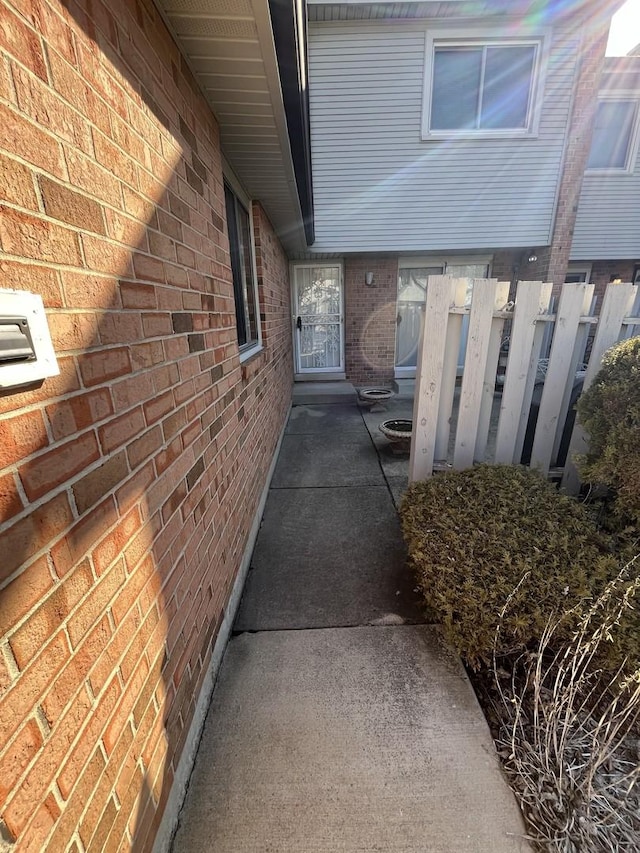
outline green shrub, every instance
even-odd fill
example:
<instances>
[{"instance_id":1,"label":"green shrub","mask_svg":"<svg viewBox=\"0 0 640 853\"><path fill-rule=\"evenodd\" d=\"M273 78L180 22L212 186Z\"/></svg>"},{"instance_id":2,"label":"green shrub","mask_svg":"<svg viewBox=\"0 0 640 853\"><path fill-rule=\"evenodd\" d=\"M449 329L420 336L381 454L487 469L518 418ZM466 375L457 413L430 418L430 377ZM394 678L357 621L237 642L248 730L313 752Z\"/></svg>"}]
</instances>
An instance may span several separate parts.
<instances>
[{"instance_id":1,"label":"green shrub","mask_svg":"<svg viewBox=\"0 0 640 853\"><path fill-rule=\"evenodd\" d=\"M578 403L579 420L589 435L590 444L587 456L578 461L581 475L588 483L604 485L612 489L615 495L613 506L619 520L640 529L640 336L618 343L605 354L602 367L590 388L583 394Z\"/></svg>"},{"instance_id":2,"label":"green shrub","mask_svg":"<svg viewBox=\"0 0 640 853\"><path fill-rule=\"evenodd\" d=\"M470 667L491 661L497 625L501 624L497 654L504 655L522 650L539 640L551 614L569 609L601 591L608 579L617 575L618 563L581 504L561 494L539 474L526 468L486 465L459 472L447 472L410 487L400 507L403 530L411 560L428 606L437 612L447 638ZM571 632L570 620L566 620L566 636ZM510 606L500 619L507 600Z\"/></svg>"}]
</instances>

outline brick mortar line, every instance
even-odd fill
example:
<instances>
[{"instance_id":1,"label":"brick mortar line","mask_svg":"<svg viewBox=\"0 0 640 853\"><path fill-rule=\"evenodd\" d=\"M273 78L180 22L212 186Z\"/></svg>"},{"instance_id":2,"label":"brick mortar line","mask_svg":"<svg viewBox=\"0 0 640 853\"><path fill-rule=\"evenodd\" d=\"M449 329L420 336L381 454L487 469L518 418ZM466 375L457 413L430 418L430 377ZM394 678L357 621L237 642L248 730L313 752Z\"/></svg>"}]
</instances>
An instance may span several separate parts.
<instances>
[{"instance_id":1,"label":"brick mortar line","mask_svg":"<svg viewBox=\"0 0 640 853\"><path fill-rule=\"evenodd\" d=\"M98 469L105 462L127 448L135 439L130 442L120 446L110 453L108 457L102 457L70 480L66 480L64 484L54 489L32 502L28 502L21 512L0 526L0 533L3 533L57 496L66 492L71 492L72 486L86 474ZM72 513L74 518L72 523L56 536L52 537L46 546L36 552L10 575L0 586L0 590L5 589L34 563L43 556L49 554L51 548L60 542L71 530L77 522L90 515L95 509L95 505L81 514ZM145 459L134 469L130 469L128 457L126 461L129 472L126 478L100 497L99 503L111 496L115 496L115 492L120 488L125 485L150 462L153 462L157 455L162 452L162 448L153 455ZM105 539L128 513L132 507L129 507L122 515L118 507L118 519L100 538L93 543L90 550ZM164 477L181 459L184 452L160 475ZM145 499L145 494L141 493L133 505L137 505ZM11 633L24 621L25 617L11 629ZM177 554L180 558L186 549L187 545ZM17 471L6 469L10 473L17 475ZM160 507L152 514L154 515L162 508ZM215 440L214 438L207 447L211 446ZM216 452L216 456L220 453L222 448ZM90 553L88 549L82 556ZM174 543L175 539L169 545L167 549ZM33 608L27 614L32 614ZM189 538L190 543L193 536ZM179 434L185 430L181 430ZM156 481L160 478L156 477Z\"/></svg>"},{"instance_id":2,"label":"brick mortar line","mask_svg":"<svg viewBox=\"0 0 640 853\"><path fill-rule=\"evenodd\" d=\"M181 409L185 409L194 396L177 408L174 408L163 417L149 426L145 425L144 431L137 434L108 452L101 450L99 458L71 477L65 479L64 483L50 490L40 497L31 502L26 497L27 505L22 511L8 520L0 524L0 533L4 533L14 525L28 516L36 509L63 492L70 491L75 484L86 475L98 469L123 451L126 452L130 446L157 426L161 427L163 422ZM83 430L74 433L72 437L61 439L31 454L21 464L31 464L51 451L73 443L76 439L94 432L99 449L101 445L98 434L93 430L98 426L110 423L115 418L111 417L95 423ZM127 454L126 461L128 474L111 489L102 495L98 503L112 495L150 462L154 461L159 454L166 448L166 442L163 437L163 445L131 469ZM14 463L0 470L0 475L12 474L19 475L19 463ZM172 438L180 435L203 416L202 412L186 423ZM142 403L138 402L117 414L116 419L141 407ZM164 475L173 465L180 461L192 446L191 444L160 476ZM95 509L95 505L76 516L76 521L80 520ZM216 440L210 439L207 448ZM209 430L203 428L201 436Z\"/></svg>"},{"instance_id":3,"label":"brick mortar line","mask_svg":"<svg viewBox=\"0 0 640 853\"><path fill-rule=\"evenodd\" d=\"M87 229L50 216L42 209L27 208L16 203L2 200L0 206L27 215L31 218L43 220L77 235L101 240L119 249L124 249L130 254L153 258L161 263L167 263L207 277L211 277L194 267L183 264L176 260L169 260L142 248L138 245L133 246L129 243L124 243L109 235ZM124 210L114 207L107 202L91 195L76 185L52 178L42 171L37 171L37 167L24 161L24 165L32 171L36 179L41 175L61 185L78 195L96 203L102 208L107 208L140 226L143 238L148 232L157 233L169 239L176 247L181 246L194 253L195 257L204 257L211 261L211 254L203 250L198 250L183 241L178 240L159 229L152 228L148 221L141 220ZM93 271L91 266L85 260L82 266L27 258L23 255L14 255L4 251L2 259L16 262L37 264L50 269L64 271ZM134 275L131 279L126 272L118 273L107 273L96 269L97 274L127 281L139 281ZM137 193L153 204L155 210L160 210L173 217L183 225L187 225L167 209L138 191ZM195 290L190 287L186 288L169 284L165 281L151 283L172 287L178 290ZM213 243L212 239L197 229L187 226L196 234L208 242ZM216 260L215 263L230 271L230 265ZM79 248L83 250L83 241L79 241ZM0 149L3 154L5 149ZM206 218L203 214L197 214Z\"/></svg>"},{"instance_id":4,"label":"brick mortar line","mask_svg":"<svg viewBox=\"0 0 640 853\"><path fill-rule=\"evenodd\" d=\"M67 58L48 42L41 31L35 27L32 21L21 14L20 10L12 6L12 11L35 37L41 49L47 74L47 80L42 80L30 67L23 64L14 54L7 51L5 55L10 63L15 63L46 86L76 114L80 116L85 124L98 129L96 125L59 91L56 87L49 56L49 50L53 50L61 61L75 74L84 81L98 99L107 108L109 119L114 113L138 135L136 129L113 109L111 105L93 85L85 74L84 64L78 51L78 67L68 62ZM111 82L115 84L124 101L128 104L133 101L137 108L136 97L144 104L144 98L131 86L130 90L123 86L121 80L124 75L112 73L113 64L97 61L98 66L104 70ZM87 39L78 38L77 33L58 13L53 5L47 4L49 9L61 23L64 30L69 32L87 51ZM112 46L102 28L98 28L116 54L132 74L134 74L124 57L117 37L118 46ZM157 79L146 59L134 44L134 48L152 75L156 84L163 83ZM154 51L161 64L163 58Z\"/></svg>"},{"instance_id":5,"label":"brick mortar line","mask_svg":"<svg viewBox=\"0 0 640 853\"><path fill-rule=\"evenodd\" d=\"M100 700L106 693L108 688L114 681L118 681L119 669L114 676L107 681L97 696L92 698L87 690L87 696L90 700L92 707L73 739L69 742L63 758L63 765L70 756L82 738L85 730L91 723L93 714ZM116 701L116 705L108 718L97 739L97 743L100 744L107 728L117 710L122 692ZM46 799L46 795L57 787L57 778L61 769L59 766L47 788L47 792L42 799ZM34 755L25 772L29 773L42 754L42 748ZM7 799L6 803L7 807L20 792L20 786L16 785ZM87 766L96 749L92 749L88 758L82 766L82 772ZM84 681L74 696L78 696L87 687ZM71 791L66 799L61 795L66 809L71 797ZM36 815L29 819L22 833L26 832ZM68 712L71 706L69 702L61 716ZM43 746L46 750L47 739L44 739ZM53 830L57 829L57 822L54 822ZM111 606L113 599L111 599L107 607ZM70 645L71 658L74 656ZM55 731L56 723L51 730ZM92 794L95 790L96 784L92 790Z\"/></svg>"},{"instance_id":6,"label":"brick mortar line","mask_svg":"<svg viewBox=\"0 0 640 853\"><path fill-rule=\"evenodd\" d=\"M200 395L194 394L177 407L174 407L161 418L149 425L145 423L144 431L136 435L120 445L107 452L103 451L97 431L98 427L105 425L143 406L144 401L138 401L114 415L110 415L73 434L50 444L30 454L22 463L31 464L53 450L71 444L77 439L93 433L100 449L99 458L59 485L33 501L29 501L25 494L27 504L22 511L0 525L0 533L4 533L20 521L32 514L35 510L63 492L69 491L71 496L73 486L86 475L95 471L122 451L126 452L133 443L156 427L160 426L178 411L185 410L190 402ZM131 469L127 454L126 460L128 475L102 496L99 502L112 495L148 464L153 461L166 447L167 442L163 439L162 446ZM181 428L171 439L179 436L192 425L201 420L202 416L217 404L217 399L202 412L198 413ZM0 475L12 474L19 477L20 463L13 463L0 470ZM183 459L193 445L182 450L180 456L159 476L163 477L172 467ZM76 516L76 520L80 520L96 508L95 506ZM233 406L235 399L213 419L220 417ZM11 418L12 412L0 416L0 423ZM203 454L211 447L218 436L208 441ZM73 399L73 396L82 396L83 392L78 392L63 399ZM200 436L208 434L208 428L201 428ZM216 452L220 453L227 443L228 438ZM182 383L170 386L167 390L172 390ZM31 558L26 565L30 565L36 558Z\"/></svg>"},{"instance_id":7,"label":"brick mortar line","mask_svg":"<svg viewBox=\"0 0 640 853\"><path fill-rule=\"evenodd\" d=\"M124 659L132 647L139 632L138 629L132 636L114 665L112 678L108 680L100 691L95 695L91 689L91 698L93 706L97 705L107 686L113 681L114 676L117 680L119 676L124 689L129 682L125 680L120 668ZM71 708L74 701L80 695L87 685L88 677L94 670L100 656L98 656L89 670L87 671L85 680L81 682L76 690L68 700L61 712L58 720L67 714ZM66 632L66 626L74 611L82 605L96 588L95 581L93 586L88 590L86 594L77 604L72 612L68 614L61 626L67 637L70 649L73 650L73 646ZM155 607L159 622L162 618L162 614L158 610L156 599L147 612L142 614L142 621L143 623ZM120 586L107 606L109 612L111 612L111 607L122 588ZM27 769L23 772L23 776L28 774L39 753L37 753ZM87 639L91 629L90 628L79 644L77 648L81 647ZM72 663L72 655L64 667L60 670L62 674ZM9 746L17 738L22 730L20 727L11 739ZM120 625L118 625L113 631L108 646L114 641L114 636ZM76 786L74 785L68 796L64 802L66 803L71 797ZM65 757L66 759L73 750L74 746L71 746L66 753ZM156 661L160 654L164 652L164 648L160 648L156 657ZM143 653L145 652L149 644L151 637L144 646ZM85 727L91 721L87 719L81 729ZM15 787L16 792L20 787L19 780ZM50 728L50 732L54 730L57 722ZM107 755L105 764L108 764L110 756ZM131 719L132 712L128 715L127 720ZM102 745L102 740L99 738L98 745ZM55 778L52 783L52 787L56 785ZM132 608L128 609L127 614L129 614ZM116 714L117 706L113 713ZM113 718L111 715L108 722ZM46 744L46 737L43 738ZM23 671L19 671L21 676ZM79 742L79 737L75 742ZM151 673L151 665L149 670Z\"/></svg>"},{"instance_id":8,"label":"brick mortar line","mask_svg":"<svg viewBox=\"0 0 640 853\"><path fill-rule=\"evenodd\" d=\"M132 156L130 152L123 148L117 140L106 134L84 113L78 109L57 90L53 82L46 83L28 67L24 66L11 54L6 54L10 61L23 68L35 79L44 85L74 113L90 131L93 151L89 153L67 138L60 136L46 125L34 119L23 110L18 103L12 74L10 74L11 82L17 101L10 101L0 97L0 103L11 109L16 116L34 126L62 146L64 156L68 148L72 148L108 175L142 195L152 202L138 187L134 187L99 161L96 155L94 132L98 133L132 163L151 177L164 184L143 162ZM161 136L164 134L174 142L179 155L177 161L173 163L167 159L163 152L159 152L142 137L131 123L130 119L124 120L102 97L98 91L88 84L92 91L101 101L108 111L110 122L112 116L116 116L139 141L155 153L167 167L171 175L175 173L177 162L185 159L185 146L180 144L180 140L160 122L156 119L156 129ZM23 158L16 152L1 148L11 157L31 169L38 170L36 166ZM63 61L82 79L82 74L58 54ZM207 180L202 183L214 194ZM216 170L204 165L213 176ZM64 161L67 172L69 172L67 159L65 155ZM91 196L90 190L82 191L87 195ZM131 96L126 96L127 103L131 102ZM150 116L145 116L149 121L154 122ZM124 206L120 208L112 208L116 210L124 210ZM101 202L107 206L113 207L106 202ZM187 150L193 151L187 143ZM197 208L187 205L197 212ZM76 186L69 183L72 188ZM140 108L136 103L136 109ZM143 98L142 103L146 105ZM65 183L58 178L60 182Z\"/></svg>"},{"instance_id":9,"label":"brick mortar line","mask_svg":"<svg viewBox=\"0 0 640 853\"><path fill-rule=\"evenodd\" d=\"M151 373L157 368L165 366L165 361L156 364L123 374L115 379L110 379L100 383L88 386L84 385L82 379L78 377L79 388L67 391L55 396L48 397L35 403L28 404L14 410L0 413L0 425L5 421L33 412L44 412L46 407L68 401L83 396L96 390L106 389L110 391L120 380L124 381L138 377L145 373ZM101 425L115 419L121 415L158 396L183 384L181 379L166 388L154 393L148 400L135 402L128 407L113 413L101 420L95 421L93 425ZM90 351L93 353L134 346L138 344L144 344L146 339L137 342L105 345ZM77 356L67 351L58 354L60 358L73 359L77 367ZM187 358L197 354L189 353L173 360L173 364L180 364ZM16 464L7 466L3 470L12 470ZM84 354L87 350L82 350L80 354ZM64 438L55 441L64 442ZM230 360L226 359L221 365ZM69 440L70 436L65 439Z\"/></svg>"},{"instance_id":10,"label":"brick mortar line","mask_svg":"<svg viewBox=\"0 0 640 853\"><path fill-rule=\"evenodd\" d=\"M219 537L221 541L226 540L229 532L230 525L232 524L234 516L238 516L237 512L239 503L241 502L244 496L242 489L236 489L237 494L235 502L230 509L229 516L224 525ZM204 515L203 515L190 537L177 554L173 564L178 564L181 557L185 556L186 550L196 535L199 527L204 524ZM180 533L178 533L167 547L167 551L170 549L180 535ZM219 447L218 455L230 440L228 438L220 449ZM162 591L166 585L164 583L160 590ZM233 454L229 453L229 457ZM180 509L179 506L176 511Z\"/></svg>"},{"instance_id":11,"label":"brick mortar line","mask_svg":"<svg viewBox=\"0 0 640 853\"><path fill-rule=\"evenodd\" d=\"M48 556L54 546L58 544L70 531L80 519L74 516L71 524L62 531L50 537L46 545L30 556L27 560L2 582L0 586L0 591L8 587L12 582L29 569L31 565L43 556ZM50 492L30 504L26 513L20 515L20 521L35 510L44 505L52 498ZM117 507L118 519L104 533L99 539L92 543L91 550L111 533L132 507L128 507L122 515ZM18 517L14 517L10 522L4 522L0 530L3 533L15 523L17 523ZM83 558L90 553L88 549L79 559ZM86 514L90 514L97 507L93 506ZM132 506L137 505L139 501L136 501ZM58 493L65 491L64 487ZM61 581L62 577L57 579Z\"/></svg>"}]
</instances>

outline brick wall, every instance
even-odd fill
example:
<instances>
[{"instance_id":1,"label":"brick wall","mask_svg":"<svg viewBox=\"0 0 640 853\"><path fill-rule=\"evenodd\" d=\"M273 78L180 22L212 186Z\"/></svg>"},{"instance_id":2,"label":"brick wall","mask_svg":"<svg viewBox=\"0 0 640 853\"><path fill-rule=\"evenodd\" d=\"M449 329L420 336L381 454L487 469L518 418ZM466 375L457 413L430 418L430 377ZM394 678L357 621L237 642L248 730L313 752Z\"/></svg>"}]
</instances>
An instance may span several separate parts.
<instances>
[{"instance_id":1,"label":"brick wall","mask_svg":"<svg viewBox=\"0 0 640 853\"><path fill-rule=\"evenodd\" d=\"M0 286L32 290L43 295L62 374L36 390L0 398L0 627L0 798L3 838L17 841L16 850L86 851L149 850L164 806L289 401L292 372L286 259L260 206L253 205L264 351L241 366L238 358L217 124L181 61L179 52L149 0L81 0L80 4L17 0L0 6L0 186Z\"/></svg>"},{"instance_id":2,"label":"brick wall","mask_svg":"<svg viewBox=\"0 0 640 853\"><path fill-rule=\"evenodd\" d=\"M628 282L633 281L633 275L637 262L632 260L603 260L592 262L590 281L595 285L595 294L598 299L596 311L599 311L607 286L612 279L619 279L624 282Z\"/></svg>"},{"instance_id":3,"label":"brick wall","mask_svg":"<svg viewBox=\"0 0 640 853\"><path fill-rule=\"evenodd\" d=\"M366 385L374 383L390 384L394 376L398 266L398 258L380 258L354 257L345 259L345 339L346 373L347 379L357 385ZM365 272L372 272L374 276L374 287L365 286Z\"/></svg>"}]
</instances>

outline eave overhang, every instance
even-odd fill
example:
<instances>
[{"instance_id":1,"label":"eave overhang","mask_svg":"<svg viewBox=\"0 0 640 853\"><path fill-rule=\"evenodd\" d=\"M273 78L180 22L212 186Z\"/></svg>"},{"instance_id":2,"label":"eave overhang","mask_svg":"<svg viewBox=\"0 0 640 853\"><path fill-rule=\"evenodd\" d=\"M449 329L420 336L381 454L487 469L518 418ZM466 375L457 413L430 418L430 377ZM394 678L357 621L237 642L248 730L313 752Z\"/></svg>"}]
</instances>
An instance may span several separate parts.
<instances>
[{"instance_id":1,"label":"eave overhang","mask_svg":"<svg viewBox=\"0 0 640 853\"><path fill-rule=\"evenodd\" d=\"M298 130L309 117L303 113L307 102L298 95L298 113L292 113L293 91L299 84L292 77L287 52L298 48L287 35L287 30L298 32L296 3L264 0L156 0L219 123L222 153L249 196L262 204L287 252L292 253L302 250L313 241L313 216L310 177L310 155L301 149L307 141ZM277 6L273 24L270 5Z\"/></svg>"}]
</instances>

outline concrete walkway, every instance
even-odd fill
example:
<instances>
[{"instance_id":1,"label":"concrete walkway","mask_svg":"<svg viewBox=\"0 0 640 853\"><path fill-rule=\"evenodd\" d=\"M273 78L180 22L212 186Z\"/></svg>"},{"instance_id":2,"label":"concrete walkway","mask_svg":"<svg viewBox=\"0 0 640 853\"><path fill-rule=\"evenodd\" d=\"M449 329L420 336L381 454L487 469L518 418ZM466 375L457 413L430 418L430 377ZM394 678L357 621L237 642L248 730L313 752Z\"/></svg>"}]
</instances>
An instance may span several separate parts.
<instances>
[{"instance_id":1,"label":"concrete walkway","mask_svg":"<svg viewBox=\"0 0 640 853\"><path fill-rule=\"evenodd\" d=\"M486 723L459 660L443 646L437 629L427 624L412 589L392 493L399 497L407 474L371 440L383 415L367 415L371 434L356 403L300 406L292 410L235 628L217 682L172 853L362 853L375 850L408 853L509 853L527 849L520 813L500 771Z\"/></svg>"}]
</instances>

